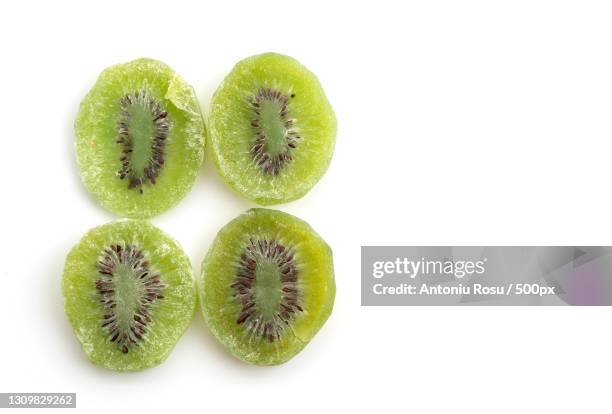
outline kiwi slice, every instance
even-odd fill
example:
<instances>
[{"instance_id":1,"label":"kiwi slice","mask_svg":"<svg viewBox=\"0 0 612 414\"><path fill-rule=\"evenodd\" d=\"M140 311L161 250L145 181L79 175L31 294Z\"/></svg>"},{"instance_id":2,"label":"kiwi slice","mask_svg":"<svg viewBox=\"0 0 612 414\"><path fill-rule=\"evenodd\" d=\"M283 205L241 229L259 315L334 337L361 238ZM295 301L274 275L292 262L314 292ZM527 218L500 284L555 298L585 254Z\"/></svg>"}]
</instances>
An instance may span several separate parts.
<instances>
[{"instance_id":1,"label":"kiwi slice","mask_svg":"<svg viewBox=\"0 0 612 414\"><path fill-rule=\"evenodd\" d=\"M224 80L213 96L209 118L210 146L217 169L224 180L240 194L262 205L268 205L288 202L302 197L318 182L328 168L334 149L336 130L336 117L316 76L294 58L274 53L266 53L247 58L239 62Z\"/></svg>"},{"instance_id":2,"label":"kiwi slice","mask_svg":"<svg viewBox=\"0 0 612 414\"><path fill-rule=\"evenodd\" d=\"M154 366L164 361L190 323L195 310L196 294L190 262L178 244L160 230L146 221L124 219L91 229L68 254L65 265L62 286L66 314L84 351L93 363L116 371L134 371Z\"/></svg>"},{"instance_id":3,"label":"kiwi slice","mask_svg":"<svg viewBox=\"0 0 612 414\"><path fill-rule=\"evenodd\" d=\"M204 318L213 334L235 356L245 361L260 365L271 365L283 363L301 351L323 325L332 311L335 295L335 287L332 251L322 238L305 222L291 215L278 211L266 209L252 209L233 220L220 230L203 262L199 290Z\"/></svg>"},{"instance_id":4,"label":"kiwi slice","mask_svg":"<svg viewBox=\"0 0 612 414\"><path fill-rule=\"evenodd\" d=\"M94 86L81 102L75 125L77 159L84 185L103 207L119 215L134 218L149 218L169 209L188 193L194 182L203 159L205 135L205 126L196 96L192 87L164 63L150 59L142 58L123 64L112 66L103 71Z\"/></svg>"}]
</instances>

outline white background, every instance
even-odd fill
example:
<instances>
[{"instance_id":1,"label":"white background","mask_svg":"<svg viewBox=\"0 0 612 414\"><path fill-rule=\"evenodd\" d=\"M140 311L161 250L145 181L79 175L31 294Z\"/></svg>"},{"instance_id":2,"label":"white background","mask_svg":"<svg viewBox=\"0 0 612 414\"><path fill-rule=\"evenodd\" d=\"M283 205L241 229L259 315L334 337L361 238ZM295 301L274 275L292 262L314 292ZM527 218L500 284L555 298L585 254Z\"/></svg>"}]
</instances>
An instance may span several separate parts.
<instances>
[{"instance_id":1,"label":"white background","mask_svg":"<svg viewBox=\"0 0 612 414\"><path fill-rule=\"evenodd\" d=\"M532 245L609 245L612 241L611 153L612 111L612 8L607 1L457 1L300 3L255 1L182 4L150 0L138 5L125 1L77 2L7 2L0 12L1 211L0 220L0 392L77 392L80 412L185 412L289 413L335 412L610 412L612 308L417 308L366 308L360 306L360 245ZM206 113L215 87L238 60L266 50L294 55L318 75L337 113L339 128L335 155L328 173L303 200L277 207L307 220L333 246L338 290L335 309L327 324L303 352L282 367L252 367L232 358L209 334L199 314L164 365L140 373L118 374L91 365L82 353L63 313L60 284L65 255L87 229L114 219L88 196L80 182L74 156L72 124L81 99L104 67L145 55L167 62L194 86ZM178 206L152 221L182 243L196 270L219 227L253 205L226 189L208 161L193 190Z\"/></svg>"}]
</instances>

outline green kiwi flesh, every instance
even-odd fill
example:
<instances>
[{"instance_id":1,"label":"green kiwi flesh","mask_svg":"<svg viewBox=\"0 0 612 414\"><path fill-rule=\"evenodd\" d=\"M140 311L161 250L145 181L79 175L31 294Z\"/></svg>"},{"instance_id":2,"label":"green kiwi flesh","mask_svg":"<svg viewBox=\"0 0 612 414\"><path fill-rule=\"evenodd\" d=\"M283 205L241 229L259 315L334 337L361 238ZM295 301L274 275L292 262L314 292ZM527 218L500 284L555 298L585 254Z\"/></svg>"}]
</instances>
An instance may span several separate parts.
<instances>
[{"instance_id":1,"label":"green kiwi flesh","mask_svg":"<svg viewBox=\"0 0 612 414\"><path fill-rule=\"evenodd\" d=\"M196 291L192 275L191 264L179 245L160 230L146 221L124 219L91 229L69 253L65 263L62 285L65 312L85 354L95 364L117 371L137 371L154 366L165 360L192 320L196 302Z\"/></svg>"},{"instance_id":2,"label":"green kiwi flesh","mask_svg":"<svg viewBox=\"0 0 612 414\"><path fill-rule=\"evenodd\" d=\"M103 207L118 215L133 218L147 218L160 214L173 206L189 192L196 178L203 159L205 139L205 125L194 90L180 76L164 63L151 59L144 58L109 67L102 72L94 86L81 102L75 124L77 158L82 180L86 188Z\"/></svg>"},{"instance_id":3,"label":"green kiwi flesh","mask_svg":"<svg viewBox=\"0 0 612 414\"><path fill-rule=\"evenodd\" d=\"M209 118L209 147L217 169L224 181L243 196L262 205L285 203L302 197L319 181L329 166L334 149L336 132L336 120L334 112L316 76L298 61L288 56L274 53L266 53L247 58L239 62L226 77L213 96Z\"/></svg>"},{"instance_id":4,"label":"green kiwi flesh","mask_svg":"<svg viewBox=\"0 0 612 414\"><path fill-rule=\"evenodd\" d=\"M305 222L291 215L279 211L266 209L252 209L228 223L220 230L203 262L199 288L202 309L205 320L214 336L235 356L247 362L259 365L274 365L286 362L303 349L325 323L332 311L335 295L335 287L332 251L322 238Z\"/></svg>"}]
</instances>

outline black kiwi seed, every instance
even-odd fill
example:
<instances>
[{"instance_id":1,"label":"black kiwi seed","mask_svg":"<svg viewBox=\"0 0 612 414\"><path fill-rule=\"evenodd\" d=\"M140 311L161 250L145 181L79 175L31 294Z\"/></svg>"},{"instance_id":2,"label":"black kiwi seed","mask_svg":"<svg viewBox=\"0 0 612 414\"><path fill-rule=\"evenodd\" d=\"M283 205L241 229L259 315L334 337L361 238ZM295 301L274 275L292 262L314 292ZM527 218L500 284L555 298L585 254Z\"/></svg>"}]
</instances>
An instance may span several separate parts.
<instances>
[{"instance_id":1,"label":"black kiwi seed","mask_svg":"<svg viewBox=\"0 0 612 414\"><path fill-rule=\"evenodd\" d=\"M138 189L142 195L143 191L142 186L147 183L155 184L164 164L164 150L170 127L168 119L168 113L159 102L149 95L145 90L127 94L120 99L121 116L118 125L118 136L116 142L122 146L122 150L120 159L121 169L117 172L120 179L127 179L129 189ZM135 134L147 135L139 139L147 139L150 153L148 157L140 168L134 167L134 156ZM135 111L144 112L151 122L150 134L146 131L138 131L136 126L132 125L134 118ZM137 157L146 157L146 154L138 154Z\"/></svg>"},{"instance_id":2,"label":"black kiwi seed","mask_svg":"<svg viewBox=\"0 0 612 414\"><path fill-rule=\"evenodd\" d=\"M289 117L288 106L289 98L281 92L268 88L262 88L250 99L250 108L255 116L251 123L255 137L250 152L255 162L266 174L277 175L293 158L292 152L301 138L295 127L295 120ZM262 113L264 106L268 106L276 110L277 119L273 121L262 119ZM280 133L282 137L267 136L264 123L274 123L273 127ZM273 145L275 149L271 150Z\"/></svg>"},{"instance_id":3,"label":"black kiwi seed","mask_svg":"<svg viewBox=\"0 0 612 414\"><path fill-rule=\"evenodd\" d=\"M236 324L244 324L250 333L272 342L279 340L283 331L298 312L304 312L299 302L299 295L298 282L299 272L295 263L293 251L274 239L258 239L250 238L242 252L238 263L234 282L231 286L234 291L234 296L239 302L241 309ZM259 272L258 267L264 262L273 267L274 271L273 277L276 287L280 290L276 303L258 303L255 286ZM266 315L262 310L264 307L270 310ZM273 286L267 286L268 290L276 288Z\"/></svg>"},{"instance_id":4,"label":"black kiwi seed","mask_svg":"<svg viewBox=\"0 0 612 414\"><path fill-rule=\"evenodd\" d=\"M146 333L151 320L150 313L152 305L158 300L163 298L162 292L165 286L160 279L160 275L153 272L142 251L133 245L122 246L116 243L105 249L97 265L100 276L95 282L95 287L99 294L104 311L101 327L106 331L111 342L115 342L123 353L128 353L130 349L141 341Z\"/></svg>"}]
</instances>

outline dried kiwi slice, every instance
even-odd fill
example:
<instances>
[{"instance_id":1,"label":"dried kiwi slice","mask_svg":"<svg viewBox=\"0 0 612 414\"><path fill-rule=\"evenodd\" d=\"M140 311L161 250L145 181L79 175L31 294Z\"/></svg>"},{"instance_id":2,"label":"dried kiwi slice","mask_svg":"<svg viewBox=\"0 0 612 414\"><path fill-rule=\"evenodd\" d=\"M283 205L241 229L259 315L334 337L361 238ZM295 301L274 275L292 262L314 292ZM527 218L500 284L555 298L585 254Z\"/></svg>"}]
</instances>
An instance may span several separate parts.
<instances>
[{"instance_id":1,"label":"dried kiwi slice","mask_svg":"<svg viewBox=\"0 0 612 414\"><path fill-rule=\"evenodd\" d=\"M83 183L103 207L119 215L134 218L148 218L156 215L175 205L192 187L203 159L205 135L205 126L193 88L163 62L143 58L110 67L102 72L95 85L81 102L75 125L77 157Z\"/></svg>"},{"instance_id":2,"label":"dried kiwi slice","mask_svg":"<svg viewBox=\"0 0 612 414\"><path fill-rule=\"evenodd\" d=\"M307 193L319 180L328 168L334 149L336 130L336 118L320 84L314 74L293 58L279 54L267 53L247 58L239 62L224 80L213 96L209 118L210 146L217 169L224 180L240 194L262 205L278 204L298 199Z\"/></svg>"},{"instance_id":3,"label":"dried kiwi slice","mask_svg":"<svg viewBox=\"0 0 612 414\"><path fill-rule=\"evenodd\" d=\"M291 215L279 211L264 209L252 209L230 222L221 229L203 262L199 290L203 313L210 330L229 351L242 360L259 365L270 365L283 363L301 351L323 325L332 311L335 295L335 284L331 249L312 229L307 223Z\"/></svg>"},{"instance_id":4,"label":"dried kiwi slice","mask_svg":"<svg viewBox=\"0 0 612 414\"><path fill-rule=\"evenodd\" d=\"M178 244L157 228L145 221L125 219L91 229L70 252L65 263L62 287L66 314L84 351L93 363L118 371L134 371L154 366L165 360L190 323L195 310L196 294L190 262Z\"/></svg>"}]
</instances>

